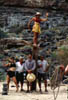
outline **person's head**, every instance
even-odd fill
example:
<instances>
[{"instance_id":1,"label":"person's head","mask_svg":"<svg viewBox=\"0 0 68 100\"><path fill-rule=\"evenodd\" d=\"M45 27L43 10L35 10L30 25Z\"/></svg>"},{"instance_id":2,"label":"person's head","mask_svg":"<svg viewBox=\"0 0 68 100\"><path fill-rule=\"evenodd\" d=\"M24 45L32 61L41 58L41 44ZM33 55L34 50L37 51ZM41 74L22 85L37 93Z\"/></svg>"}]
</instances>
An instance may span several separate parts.
<instances>
[{"instance_id":1,"label":"person's head","mask_svg":"<svg viewBox=\"0 0 68 100\"><path fill-rule=\"evenodd\" d=\"M29 54L28 57L29 60L32 60L32 54Z\"/></svg>"},{"instance_id":2,"label":"person's head","mask_svg":"<svg viewBox=\"0 0 68 100\"><path fill-rule=\"evenodd\" d=\"M10 60L11 64L12 63L15 61L14 57L11 57Z\"/></svg>"},{"instance_id":3,"label":"person's head","mask_svg":"<svg viewBox=\"0 0 68 100\"><path fill-rule=\"evenodd\" d=\"M40 60L44 60L44 56L40 56Z\"/></svg>"},{"instance_id":4,"label":"person's head","mask_svg":"<svg viewBox=\"0 0 68 100\"><path fill-rule=\"evenodd\" d=\"M35 16L38 18L40 18L41 14L40 12L36 12Z\"/></svg>"},{"instance_id":5,"label":"person's head","mask_svg":"<svg viewBox=\"0 0 68 100\"><path fill-rule=\"evenodd\" d=\"M20 63L23 63L23 57L20 57L19 59Z\"/></svg>"}]
</instances>

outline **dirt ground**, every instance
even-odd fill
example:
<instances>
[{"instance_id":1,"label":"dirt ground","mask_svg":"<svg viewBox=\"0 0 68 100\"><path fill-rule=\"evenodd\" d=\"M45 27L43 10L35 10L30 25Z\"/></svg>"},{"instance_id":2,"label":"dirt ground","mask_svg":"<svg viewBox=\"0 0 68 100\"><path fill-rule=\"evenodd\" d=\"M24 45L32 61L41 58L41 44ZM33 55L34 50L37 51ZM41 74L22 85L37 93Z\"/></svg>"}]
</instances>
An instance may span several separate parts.
<instances>
[{"instance_id":1,"label":"dirt ground","mask_svg":"<svg viewBox=\"0 0 68 100\"><path fill-rule=\"evenodd\" d=\"M0 82L0 100L54 100L54 97L53 92L50 87L49 85L48 88L48 93L45 93L44 90L44 84L42 84L42 93L39 92L39 89L37 85L37 91L35 92L30 93L26 93L26 84L24 84L24 89L25 91L24 92L20 92L20 90L17 92L15 92L16 88L11 86L14 86L14 84L15 83L11 82L10 87L8 94L9 95L2 95L2 91L3 85L4 82ZM58 95L57 100L68 100L67 95L68 97L67 89L67 85L62 85L60 88L60 90ZM19 86L19 88L20 88L20 87Z\"/></svg>"}]
</instances>

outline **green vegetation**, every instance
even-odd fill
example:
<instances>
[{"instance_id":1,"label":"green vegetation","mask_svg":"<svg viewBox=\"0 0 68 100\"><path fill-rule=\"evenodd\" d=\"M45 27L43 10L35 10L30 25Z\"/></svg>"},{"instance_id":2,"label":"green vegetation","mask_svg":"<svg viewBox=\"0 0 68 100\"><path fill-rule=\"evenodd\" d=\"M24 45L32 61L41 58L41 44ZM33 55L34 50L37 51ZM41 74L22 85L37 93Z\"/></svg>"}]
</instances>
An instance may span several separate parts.
<instances>
[{"instance_id":1,"label":"green vegetation","mask_svg":"<svg viewBox=\"0 0 68 100\"><path fill-rule=\"evenodd\" d=\"M1 29L0 32L0 38L7 38L8 37L7 33L2 31Z\"/></svg>"},{"instance_id":2,"label":"green vegetation","mask_svg":"<svg viewBox=\"0 0 68 100\"><path fill-rule=\"evenodd\" d=\"M52 57L56 59L56 61L57 59L60 64L64 64L65 67L68 63L68 46L66 45L67 46L63 45L65 46L61 46L58 50L53 52L52 55Z\"/></svg>"}]
</instances>

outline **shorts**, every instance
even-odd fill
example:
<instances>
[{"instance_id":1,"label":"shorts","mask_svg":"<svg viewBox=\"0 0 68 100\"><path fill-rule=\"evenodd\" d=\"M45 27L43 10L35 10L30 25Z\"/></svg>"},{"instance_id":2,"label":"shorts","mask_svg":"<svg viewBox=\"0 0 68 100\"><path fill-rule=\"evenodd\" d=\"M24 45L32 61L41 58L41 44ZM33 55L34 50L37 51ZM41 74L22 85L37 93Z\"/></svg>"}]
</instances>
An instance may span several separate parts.
<instances>
[{"instance_id":1,"label":"shorts","mask_svg":"<svg viewBox=\"0 0 68 100\"><path fill-rule=\"evenodd\" d=\"M23 83L24 79L23 72L19 73L20 72L16 72L16 77L17 83L20 83L18 82Z\"/></svg>"},{"instance_id":2,"label":"shorts","mask_svg":"<svg viewBox=\"0 0 68 100\"><path fill-rule=\"evenodd\" d=\"M43 81L47 80L47 76L46 73L39 73L38 71L38 77L37 77L39 82L43 80Z\"/></svg>"},{"instance_id":3,"label":"shorts","mask_svg":"<svg viewBox=\"0 0 68 100\"><path fill-rule=\"evenodd\" d=\"M15 77L15 71L8 71L7 74L10 78Z\"/></svg>"}]
</instances>

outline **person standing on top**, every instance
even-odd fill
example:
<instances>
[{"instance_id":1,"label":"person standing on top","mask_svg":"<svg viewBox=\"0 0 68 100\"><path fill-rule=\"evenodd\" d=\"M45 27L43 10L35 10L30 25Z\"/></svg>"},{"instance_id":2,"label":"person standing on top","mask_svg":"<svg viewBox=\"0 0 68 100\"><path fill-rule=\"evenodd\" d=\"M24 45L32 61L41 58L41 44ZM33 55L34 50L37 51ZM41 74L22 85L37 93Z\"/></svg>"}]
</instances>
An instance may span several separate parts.
<instances>
[{"instance_id":1,"label":"person standing on top","mask_svg":"<svg viewBox=\"0 0 68 100\"><path fill-rule=\"evenodd\" d=\"M33 20L34 24L32 30L33 34L34 32L33 45L36 46L37 44L38 35L41 33L40 25L40 22L45 21L49 20L48 19L48 13L46 13L46 18L40 18L41 14L42 13L38 12L34 15L36 16L32 18L28 23L28 28L31 29L30 26L30 25Z\"/></svg>"}]
</instances>

